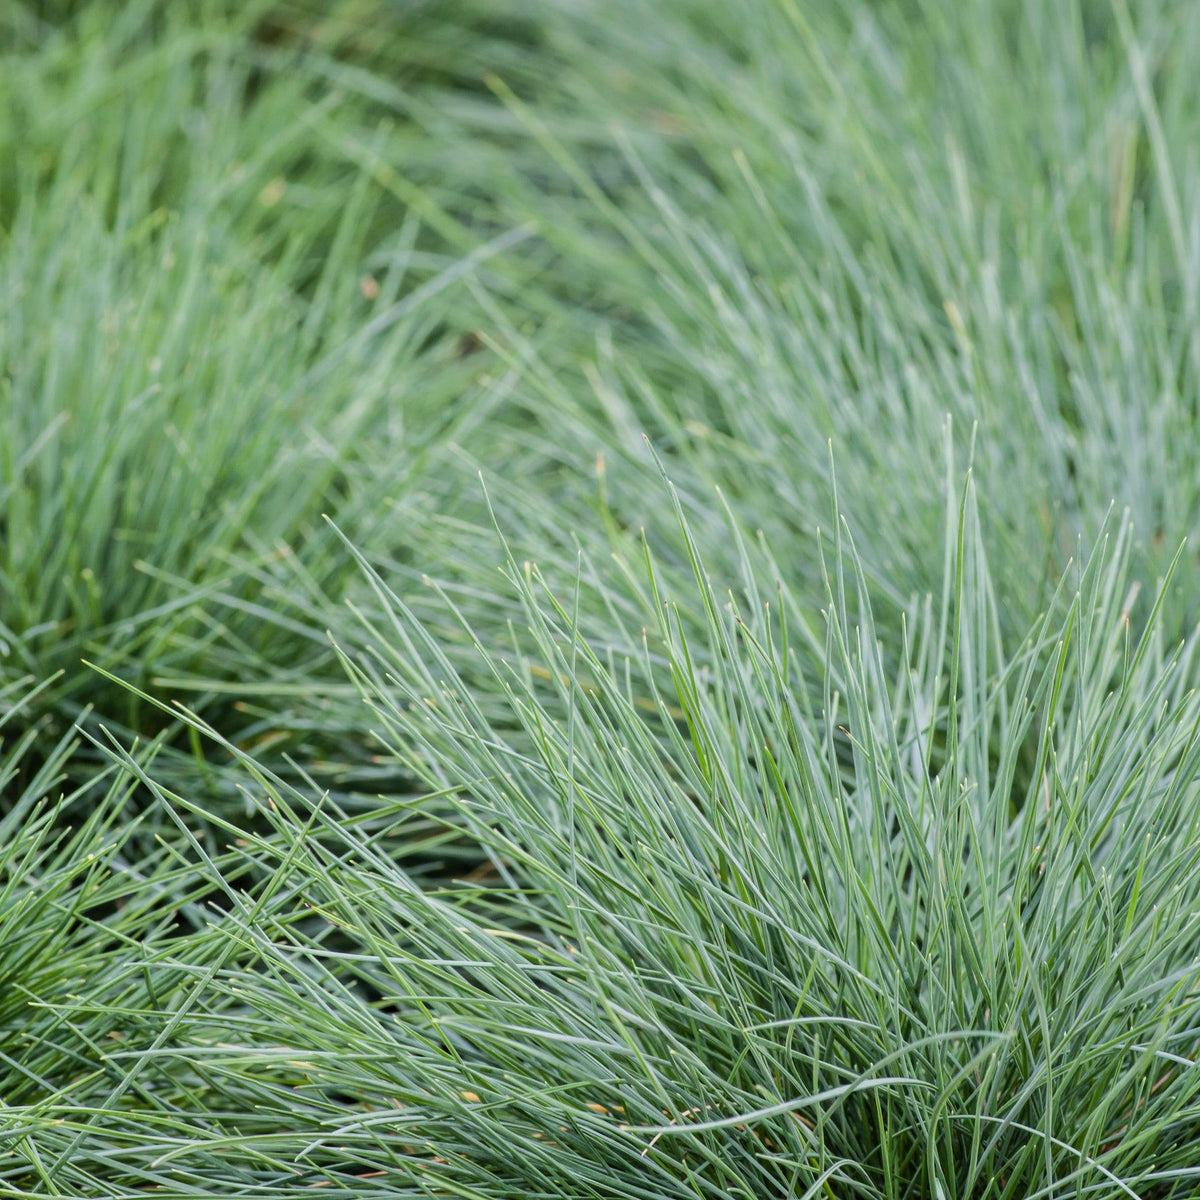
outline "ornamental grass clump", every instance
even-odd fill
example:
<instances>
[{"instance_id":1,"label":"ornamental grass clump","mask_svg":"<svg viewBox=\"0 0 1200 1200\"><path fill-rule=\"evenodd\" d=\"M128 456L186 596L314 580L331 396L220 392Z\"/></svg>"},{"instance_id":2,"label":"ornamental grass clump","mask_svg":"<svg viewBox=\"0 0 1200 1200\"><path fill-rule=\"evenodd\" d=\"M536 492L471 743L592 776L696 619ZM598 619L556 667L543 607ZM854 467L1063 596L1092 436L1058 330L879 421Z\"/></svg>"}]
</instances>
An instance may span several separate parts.
<instances>
[{"instance_id":1,"label":"ornamental grass clump","mask_svg":"<svg viewBox=\"0 0 1200 1200\"><path fill-rule=\"evenodd\" d=\"M331 713L304 712L313 681L339 678L318 612L354 579L354 571L323 518L330 515L366 547L404 557L402 528L427 510L453 515L463 494L442 463L505 399L503 379L481 379L481 357L464 351L465 324L453 293L528 235L521 228L496 231L452 252L426 236L423 219L377 180L370 142L347 146L363 115L326 77L334 62L315 49L267 48L252 16L212 7L205 21L180 8L149 4L100 22L89 12L1 45L0 91L11 114L0 128L0 509L0 680L43 683L30 714L53 713L60 734L96 702L132 736L158 734L161 716L80 662L85 659L140 687L155 686L217 714L226 732L312 760L354 740Z\"/></svg>"},{"instance_id":2,"label":"ornamental grass clump","mask_svg":"<svg viewBox=\"0 0 1200 1200\"><path fill-rule=\"evenodd\" d=\"M878 1197L1191 1196L1197 1186L1200 874L1194 642L1169 644L1159 635L1157 599L1130 591L1128 528L1114 521L1104 545L1067 573L1046 614L1017 641L1002 634L970 489L950 508L944 589L909 612L901 663L889 667L881 652L859 561L846 532L833 528L824 545L827 589L821 628L804 630L790 589L759 592L750 567L736 578L712 578L696 546L691 586L664 593L649 555L639 574L659 613L636 657L608 652L583 636L574 618L584 591L620 591L621 578L585 562L571 594L550 594L536 565L509 561L505 585L525 613L508 644L475 643L506 712L497 720L381 579L374 582L390 620L372 628L373 665L350 665L381 738L430 793L362 819L296 792L247 761L246 787L273 832L228 830L225 857L182 851L222 897L209 924L147 969L203 975L203 990L121 1050L120 1068L143 1079L155 1118L111 1180L130 1191L154 1179L169 1194L257 1194L318 1185L336 1195ZM429 813L477 848L479 867L454 882L424 887L409 865L437 853ZM212 819L185 798L154 788L186 840Z\"/></svg>"},{"instance_id":3,"label":"ornamental grass clump","mask_svg":"<svg viewBox=\"0 0 1200 1200\"><path fill-rule=\"evenodd\" d=\"M1200 14L1195 4L1086 0L1030 6L993 0L862 3L707 3L550 3L536 4L541 52L519 56L497 35L492 104L454 92L432 128L472 148L444 173L461 206L501 226L536 222L540 274L492 298L485 333L526 376L518 396L534 417L561 508L575 515L602 490L614 530L650 524L665 543L671 528L644 500L656 473L641 436L666 460L709 558L721 555L721 511L707 501L715 485L747 525L763 529L809 595L821 594L813 531L829 484L826 440L835 441L843 502L863 519L858 546L890 644L903 606L935 584L943 427L952 414L956 451L977 463L992 576L1009 634L1020 637L1053 593L1078 537L1093 543L1113 502L1133 520L1132 570L1151 589L1197 521L1197 320L1200 262L1190 216L1197 208L1198 77L1191 67ZM1194 555L1184 556L1162 613L1173 635L1185 636L1197 620ZM530 505L515 503L512 533L518 539ZM599 452L608 475L583 488ZM383 141L380 154L399 163L403 148ZM572 532L594 528L593 519L571 515Z\"/></svg>"}]
</instances>

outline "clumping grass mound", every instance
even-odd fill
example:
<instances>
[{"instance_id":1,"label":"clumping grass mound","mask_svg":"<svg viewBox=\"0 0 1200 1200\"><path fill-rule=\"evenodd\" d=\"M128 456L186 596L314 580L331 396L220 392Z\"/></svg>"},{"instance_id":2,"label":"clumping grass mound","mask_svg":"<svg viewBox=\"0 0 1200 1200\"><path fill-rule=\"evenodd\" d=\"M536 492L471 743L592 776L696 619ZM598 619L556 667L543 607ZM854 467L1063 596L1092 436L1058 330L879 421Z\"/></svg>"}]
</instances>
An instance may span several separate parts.
<instances>
[{"instance_id":1,"label":"clumping grass mound","mask_svg":"<svg viewBox=\"0 0 1200 1200\"><path fill-rule=\"evenodd\" d=\"M147 992L176 997L160 1011L131 1012L138 1038L118 1055L154 1115L111 1177L130 1191L153 1180L165 1194L275 1194L316 1185L340 1195L638 1197L1194 1195L1200 1090L1192 1058L1200 1027L1200 852L1193 644L1164 646L1152 614L1143 634L1130 631L1127 531L1070 574L1046 616L1014 643L1002 637L970 494L953 521L943 598L913 611L900 669L885 668L857 556L841 535L831 542L824 627L800 630L794 596L708 575L698 554L691 589L662 596L650 558L640 579L662 602L639 660L606 654L579 635L575 596L551 595L536 569L512 562L508 586L526 611L526 638L510 649L477 647L509 710L498 727L402 604L377 580L392 622L375 630L377 669L356 676L386 742L447 806L445 824L477 847L482 867L456 884L421 889L404 863L424 838L420 803L399 804L369 827L248 767L247 785L275 832L240 835L220 860L184 850L222 900L208 927L147 961ZM186 835L201 814L184 798L154 789ZM702 648L683 633L685 608L704 631ZM106 1121L78 1142L83 1160Z\"/></svg>"},{"instance_id":2,"label":"clumping grass mound","mask_svg":"<svg viewBox=\"0 0 1200 1200\"><path fill-rule=\"evenodd\" d=\"M403 527L431 509L449 517L477 492L456 483L444 461L505 398L500 380L480 380L480 360L465 353L453 293L528 232L508 229L450 253L425 238L422 218L380 183L374 149L357 136L364 114L327 79L337 60L264 42L274 28L214 6L207 22L173 6L141 4L121 14L88 12L6 52L0 90L12 112L0 131L0 277L6 297L0 327L0 679L44 682L30 714L53 712L62 731L95 703L133 734L156 734L162 719L81 660L141 687L154 686L223 714L226 729L308 758L337 751L339 729L299 715L317 680L331 685L340 676L316 609L348 587L355 572L327 518L364 546L403 557ZM255 702L255 692L276 698L269 710Z\"/></svg>"},{"instance_id":3,"label":"clumping grass mound","mask_svg":"<svg viewBox=\"0 0 1200 1200\"><path fill-rule=\"evenodd\" d=\"M645 500L656 473L641 445L643 432L666 460L709 554L721 555L723 513L710 500L715 486L815 596L821 589L813 528L826 503L830 438L845 506L862 520L859 548L890 638L909 599L936 586L943 431L951 415L958 457L973 457L987 517L984 531L1004 622L1018 638L1044 608L1080 535L1091 545L1114 503L1133 518L1132 570L1154 589L1183 539L1197 532L1197 303L1200 269L1190 214L1197 210L1200 93L1190 54L1200 35L1196 5L1098 0L1032 5L993 0L862 3L712 3L538 3L543 49L494 71L495 105L460 98L440 127L472 148L455 180L464 206L502 225L536 221L545 270L492 305L486 330L529 379L521 393L563 478L558 502L577 512L595 452L604 454L610 527L653 525L665 543L673 531ZM1194 556L1181 562L1163 617L1180 637L1196 622Z\"/></svg>"},{"instance_id":4,"label":"clumping grass mound","mask_svg":"<svg viewBox=\"0 0 1200 1200\"><path fill-rule=\"evenodd\" d=\"M0 7L0 1188L2 1197L415 1197L671 1200L1191 1200L1200 1194L1200 666L1197 644L1200 368L1200 7L1185 0L699 0L404 4L388 0L16 0Z\"/></svg>"}]
</instances>

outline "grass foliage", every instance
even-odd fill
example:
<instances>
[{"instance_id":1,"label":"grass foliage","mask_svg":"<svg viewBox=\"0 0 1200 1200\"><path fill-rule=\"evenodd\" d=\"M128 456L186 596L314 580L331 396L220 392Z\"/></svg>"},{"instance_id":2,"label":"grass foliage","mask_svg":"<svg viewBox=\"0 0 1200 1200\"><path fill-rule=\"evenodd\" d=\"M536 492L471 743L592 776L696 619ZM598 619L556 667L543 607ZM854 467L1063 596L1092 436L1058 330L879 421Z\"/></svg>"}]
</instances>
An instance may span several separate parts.
<instances>
[{"instance_id":1,"label":"grass foliage","mask_svg":"<svg viewBox=\"0 0 1200 1200\"><path fill-rule=\"evenodd\" d=\"M0 271L8 299L0 325L3 542L0 576L5 677L60 678L41 694L69 722L100 696L108 718L147 733L147 712L79 663L86 659L142 687L155 677L207 699L234 682L264 686L281 698L265 732L287 742L289 692L338 675L322 627L307 620L311 597L342 590L352 571L324 516L366 547L395 549L406 510L424 505L450 515L457 501L436 465L445 445L470 441L471 429L502 398L462 353L451 297L456 286L523 235L518 228L451 258L423 248L418 224L345 149L337 95L317 95L317 68L264 72L252 41L234 25L172 27L174 9L139 5L114 24L91 9L32 52L12 51L4 83L11 105L3 184L8 193ZM244 718L247 737L264 731Z\"/></svg>"},{"instance_id":2,"label":"grass foliage","mask_svg":"<svg viewBox=\"0 0 1200 1200\"><path fill-rule=\"evenodd\" d=\"M1182 1199L1200 1194L1200 658L1195 633L1200 264L1196 7L1176 0L824 0L525 2L513 10L364 1L19 3L0 19L0 1026L0 1193L17 1197L391 1196L936 1200Z\"/></svg>"}]
</instances>

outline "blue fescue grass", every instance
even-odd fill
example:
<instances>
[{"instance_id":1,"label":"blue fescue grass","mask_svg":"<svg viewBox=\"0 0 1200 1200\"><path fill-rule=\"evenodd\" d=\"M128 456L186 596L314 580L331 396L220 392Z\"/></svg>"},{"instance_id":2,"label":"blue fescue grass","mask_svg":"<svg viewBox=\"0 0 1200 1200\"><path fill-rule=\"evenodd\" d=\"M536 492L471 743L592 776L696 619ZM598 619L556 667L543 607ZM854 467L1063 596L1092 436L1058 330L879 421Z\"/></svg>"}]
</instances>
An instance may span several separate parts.
<instances>
[{"instance_id":1,"label":"blue fescue grass","mask_svg":"<svg viewBox=\"0 0 1200 1200\"><path fill-rule=\"evenodd\" d=\"M1200 1186L1196 583L1198 300L1196 7L1173 0L826 0L516 5L133 3L12 4L0 19L0 735L0 1192L20 1196L387 1196L948 1200L1195 1196Z\"/></svg>"},{"instance_id":2,"label":"blue fescue grass","mask_svg":"<svg viewBox=\"0 0 1200 1200\"><path fill-rule=\"evenodd\" d=\"M358 540L384 553L402 545L402 527L421 510L456 511L456 487L438 461L505 399L502 382L480 380L480 360L464 354L454 291L528 234L518 227L451 253L424 245L421 220L376 180L369 140L353 159L341 145L354 104L331 91L313 62L262 64L251 13L211 13L208 25L160 6L142 4L109 21L87 12L37 45L8 52L3 86L12 111L6 126L0 268L6 300L0 324L0 498L4 510L0 566L0 667L6 679L58 677L38 694L66 727L103 694L108 718L151 735L145 710L80 664L85 658L142 687L158 678L198 703L227 700L229 685L265 684L280 700L268 721L243 720L244 732L314 756L289 714L290 697L338 674L319 621L309 623L308 597L338 593L354 574L322 517L331 515ZM227 728L240 717L226 704Z\"/></svg>"},{"instance_id":3,"label":"blue fescue grass","mask_svg":"<svg viewBox=\"0 0 1200 1200\"><path fill-rule=\"evenodd\" d=\"M148 963L148 989L202 977L203 986L162 1012L147 1004L113 1061L147 1085L154 1120L108 1178L130 1192L153 1179L164 1192L264 1194L318 1184L337 1195L586 1196L1189 1196L1195 1188L1198 893L1194 644L1164 646L1151 601L1140 636L1131 633L1127 528L1069 574L1047 615L1017 640L1002 636L971 491L947 508L952 537L943 600L912 610L898 667L885 666L858 557L845 531L831 535L820 659L806 645L794 596L710 575L697 548L691 587L665 596L650 555L638 577L662 603L637 658L595 648L575 623L583 589L623 591L620 575L588 568L577 592L554 596L534 566L510 561L507 586L525 613L516 645L475 649L504 704L496 719L384 580L373 580L388 621L369 625L375 667L350 667L388 751L427 784L429 799L381 807L368 821L298 792L245 759L246 784L269 831L226 828L228 850L210 856L194 836L213 816L139 772L184 836L181 851L221 900L204 931L180 938ZM482 867L458 882L419 887L409 860L436 852L426 822L431 813L476 849ZM110 1135L95 1117L68 1160L85 1164Z\"/></svg>"}]
</instances>

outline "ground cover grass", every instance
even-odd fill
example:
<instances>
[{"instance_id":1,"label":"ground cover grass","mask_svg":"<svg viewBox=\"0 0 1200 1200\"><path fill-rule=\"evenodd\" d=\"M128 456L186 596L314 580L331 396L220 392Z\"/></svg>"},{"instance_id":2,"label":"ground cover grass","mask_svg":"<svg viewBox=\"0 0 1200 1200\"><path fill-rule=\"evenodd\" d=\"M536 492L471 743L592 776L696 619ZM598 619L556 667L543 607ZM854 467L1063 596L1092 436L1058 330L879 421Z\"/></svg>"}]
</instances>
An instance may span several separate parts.
<instances>
[{"instance_id":1,"label":"ground cover grass","mask_svg":"<svg viewBox=\"0 0 1200 1200\"><path fill-rule=\"evenodd\" d=\"M828 440L845 449L839 479L846 508L873 516L859 544L875 588L899 605L934 581L944 423L952 415L957 454L978 464L994 576L1015 631L1025 628L1052 592L1079 533L1094 539L1113 504L1133 515L1139 575L1152 587L1195 524L1194 457L1196 240L1187 215L1195 210L1195 79L1182 63L1195 40L1195 8L1172 4L1075 3L1035 7L989 3L745 6L735 22L707 4L656 5L650 14L607 5L541 6L547 50L492 83L498 104L470 97L426 120L442 137L473 135L466 199L502 225L533 219L553 256L539 281L493 307L490 333L529 374L528 402L575 495L580 443L604 454L615 522L637 529L647 521L643 479L654 477L638 436L645 431L669 463L697 524L722 517L710 500L714 485L819 587L811 531L828 495ZM1169 606L1173 630L1192 621L1190 559Z\"/></svg>"},{"instance_id":2,"label":"ground cover grass","mask_svg":"<svg viewBox=\"0 0 1200 1200\"><path fill-rule=\"evenodd\" d=\"M0 18L0 733L6 736L0 854L0 1189L15 1196L694 1196L875 1198L1188 1197L1198 1194L1196 738L1197 298L1195 6L1170 0L771 2L528 2L515 10L359 1L144 3L13 4Z\"/></svg>"},{"instance_id":3,"label":"ground cover grass","mask_svg":"<svg viewBox=\"0 0 1200 1200\"><path fill-rule=\"evenodd\" d=\"M437 462L505 399L501 385L480 379L456 307L455 288L525 234L518 227L452 255L426 243L422 221L374 180L366 142L359 161L343 145L353 105L297 52L264 43L265 6L253 13L144 4L103 11L89 7L64 24L13 41L4 70L3 281L0 495L3 499L2 628L4 678L44 681L38 701L65 728L96 700L133 733L157 732L133 693L114 690L82 658L139 685L163 678L195 702L225 703L225 725L315 756L288 710L312 679L337 677L323 627L305 621L308 596L340 593L353 573L326 516L363 544L401 553L395 532L424 508L453 515L460 497ZM257 686L280 700L262 720L229 708L231 682L242 699ZM332 717L313 743L329 753Z\"/></svg>"},{"instance_id":4,"label":"ground cover grass","mask_svg":"<svg viewBox=\"0 0 1200 1200\"><path fill-rule=\"evenodd\" d=\"M296 791L246 760L247 784L271 833L224 825L228 848L211 856L193 832L221 818L143 778L179 832L177 877L220 897L202 926L160 938L118 1002L71 996L68 1025L110 1024L120 1036L103 1058L136 1108L47 1094L9 1177L38 1192L32 1164L54 1160L45 1178L118 1194L288 1194L318 1186L338 1195L865 1196L1190 1195L1195 1191L1197 990L1196 698L1189 682L1195 643L1168 649L1153 621L1135 638L1127 616L1129 538L1122 530L1064 585L1049 613L1016 644L1004 644L970 493L956 512L943 600L914 612L902 670L886 670L866 599L846 604L865 579L846 540L831 543L821 708L808 704L791 594L760 596L741 577L735 602L697 558L693 597L706 613L707 646L694 645L668 602L640 663L597 654L573 624L576 596L556 597L514 561L508 583L528 614L529 652L556 672L545 682L515 655L477 647L523 738L491 723L435 642L377 579L392 621L376 632L378 670L355 674L392 752L452 807L446 826L477 845L486 868L455 883L423 888L410 860L434 853L423 804L405 800L365 821Z\"/></svg>"}]
</instances>

